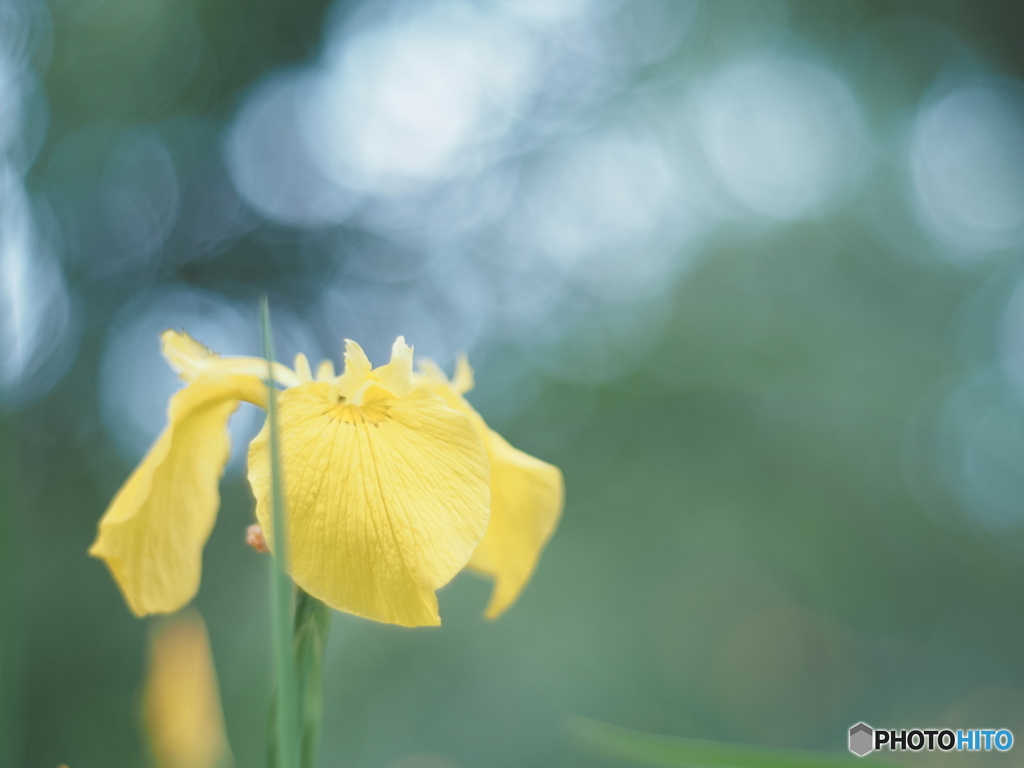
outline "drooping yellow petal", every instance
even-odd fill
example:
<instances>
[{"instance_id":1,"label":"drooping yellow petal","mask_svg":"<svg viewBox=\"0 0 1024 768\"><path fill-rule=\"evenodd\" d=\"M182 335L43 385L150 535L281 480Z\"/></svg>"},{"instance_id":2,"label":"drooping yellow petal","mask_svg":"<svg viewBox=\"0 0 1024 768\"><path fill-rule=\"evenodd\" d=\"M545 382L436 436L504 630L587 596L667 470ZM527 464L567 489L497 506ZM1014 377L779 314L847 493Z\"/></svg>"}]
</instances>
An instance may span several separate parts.
<instances>
[{"instance_id":1,"label":"drooping yellow petal","mask_svg":"<svg viewBox=\"0 0 1024 768\"><path fill-rule=\"evenodd\" d=\"M100 522L98 536L88 553L105 561L133 613L140 615L175 612L191 600L199 587L202 549L211 531L219 504L218 484L231 450L227 421L242 399L264 406L266 398L266 384L257 377L206 373L170 398L168 426L113 499Z\"/></svg>"},{"instance_id":2,"label":"drooping yellow petal","mask_svg":"<svg viewBox=\"0 0 1024 768\"><path fill-rule=\"evenodd\" d=\"M198 613L191 611L173 620L158 623L151 635L149 666L143 699L143 717L152 754L158 768L212 768L226 764L229 753L215 670L204 623Z\"/></svg>"},{"instance_id":3,"label":"drooping yellow petal","mask_svg":"<svg viewBox=\"0 0 1024 768\"><path fill-rule=\"evenodd\" d=\"M447 583L465 566L485 531L489 514L489 490L486 451L467 417L422 388L400 398L374 384L362 392L362 406L346 401L338 384L317 382L286 390L278 397L281 444L292 576L299 586L331 607L382 622L411 626L440 624L435 590ZM267 426L250 446L249 476L257 502L257 516L273 548Z\"/></svg>"},{"instance_id":4,"label":"drooping yellow petal","mask_svg":"<svg viewBox=\"0 0 1024 768\"><path fill-rule=\"evenodd\" d=\"M451 383L435 364L424 362L420 381L452 407L466 413L482 438L488 454L490 469L491 516L487 531L469 563L470 568L493 578L495 585L484 616L495 619L514 603L532 576L542 551L557 526L564 503L564 482L560 469L515 448L488 426L461 394L472 386L473 374L467 360L461 356L456 369L455 382Z\"/></svg>"},{"instance_id":5,"label":"drooping yellow petal","mask_svg":"<svg viewBox=\"0 0 1024 768\"><path fill-rule=\"evenodd\" d=\"M542 550L555 531L563 508L564 488L562 473L558 468L513 447L496 432L488 429L485 442L491 467L491 520L483 540L474 552L468 567L495 579L495 586L484 615L488 618L497 618L515 602L533 574Z\"/></svg>"},{"instance_id":6,"label":"drooping yellow petal","mask_svg":"<svg viewBox=\"0 0 1024 768\"><path fill-rule=\"evenodd\" d=\"M267 373L267 364L265 359L252 357L221 357L187 334L169 329L161 333L162 351L172 368L185 380L191 382L204 373L248 375L265 378ZM301 377L294 371L275 361L272 368L274 379L285 386L295 386L302 382Z\"/></svg>"}]
</instances>

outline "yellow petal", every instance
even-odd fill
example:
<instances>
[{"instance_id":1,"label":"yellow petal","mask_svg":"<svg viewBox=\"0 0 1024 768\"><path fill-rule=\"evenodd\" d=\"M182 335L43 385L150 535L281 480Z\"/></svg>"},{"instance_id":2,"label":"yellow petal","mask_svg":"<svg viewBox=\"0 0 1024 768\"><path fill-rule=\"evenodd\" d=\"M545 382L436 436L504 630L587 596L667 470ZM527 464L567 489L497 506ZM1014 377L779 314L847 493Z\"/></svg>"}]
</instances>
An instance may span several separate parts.
<instances>
[{"instance_id":1,"label":"yellow petal","mask_svg":"<svg viewBox=\"0 0 1024 768\"><path fill-rule=\"evenodd\" d=\"M209 368L219 358L216 354L184 332L180 333L167 328L161 335L162 352L174 370L188 380L194 379L202 372Z\"/></svg>"},{"instance_id":2,"label":"yellow petal","mask_svg":"<svg viewBox=\"0 0 1024 768\"><path fill-rule=\"evenodd\" d=\"M309 381L313 379L313 374L307 356L302 353L298 353L295 358L293 368L298 377L301 382Z\"/></svg>"},{"instance_id":3,"label":"yellow petal","mask_svg":"<svg viewBox=\"0 0 1024 768\"><path fill-rule=\"evenodd\" d=\"M563 508L564 484L561 470L513 447L496 432L489 429L485 442L491 467L491 520L482 541L473 554L469 567L495 579L495 585L484 616L496 619L515 602L533 574L542 550L555 531Z\"/></svg>"},{"instance_id":4,"label":"yellow petal","mask_svg":"<svg viewBox=\"0 0 1024 768\"><path fill-rule=\"evenodd\" d=\"M186 381L194 381L204 373L249 375L265 379L267 372L267 364L264 358L244 357L221 357L184 332L178 332L168 329L161 334L162 352L174 370ZM297 386L302 380L298 374L280 363L274 362L272 367L274 379L285 386Z\"/></svg>"},{"instance_id":5,"label":"yellow petal","mask_svg":"<svg viewBox=\"0 0 1024 768\"><path fill-rule=\"evenodd\" d=\"M399 336L393 344L391 359L389 363L374 370L371 375L373 381L397 396L403 396L413 391L413 348L406 344L404 337Z\"/></svg>"},{"instance_id":6,"label":"yellow petal","mask_svg":"<svg viewBox=\"0 0 1024 768\"><path fill-rule=\"evenodd\" d=\"M340 393L350 404L363 405L365 393L372 387L381 387L393 395L401 397L409 394L415 387L412 367L413 349L406 344L404 338L399 336L393 345L391 361L386 365L373 369L361 346L350 340L346 340L345 365L344 372L337 382Z\"/></svg>"},{"instance_id":7,"label":"yellow petal","mask_svg":"<svg viewBox=\"0 0 1024 768\"><path fill-rule=\"evenodd\" d=\"M368 381L372 368L371 363L360 345L352 340L346 340L346 347L344 357L344 371L338 379L337 385L342 396L351 401L361 392Z\"/></svg>"},{"instance_id":8,"label":"yellow petal","mask_svg":"<svg viewBox=\"0 0 1024 768\"><path fill-rule=\"evenodd\" d=\"M192 611L174 620L159 623L151 635L149 666L143 699L143 716L152 753L158 768L213 768L224 763L228 750L216 676L205 626L197 613Z\"/></svg>"},{"instance_id":9,"label":"yellow petal","mask_svg":"<svg viewBox=\"0 0 1024 768\"><path fill-rule=\"evenodd\" d=\"M328 359L324 359L318 364L315 376L315 380L323 382L329 381L335 378L335 368L332 360Z\"/></svg>"},{"instance_id":10,"label":"yellow petal","mask_svg":"<svg viewBox=\"0 0 1024 768\"><path fill-rule=\"evenodd\" d=\"M480 435L487 450L490 468L491 516L487 531L469 563L470 568L493 578L496 583L484 616L496 618L514 603L531 578L543 549L557 526L564 502L564 483L560 469L513 447L496 432L488 427L482 418L461 395L458 387L472 385L472 373L467 361L460 359L456 375L456 383L450 383L437 366L429 362L423 363L420 381L452 407L467 414Z\"/></svg>"},{"instance_id":11,"label":"yellow petal","mask_svg":"<svg viewBox=\"0 0 1024 768\"><path fill-rule=\"evenodd\" d=\"M218 484L230 452L230 437L225 425L241 399L265 405L266 384L256 377L204 374L170 398L168 426L114 498L100 522L98 536L88 553L105 561L135 615L175 612L191 600L199 587L202 549L211 531L219 503Z\"/></svg>"},{"instance_id":12,"label":"yellow petal","mask_svg":"<svg viewBox=\"0 0 1024 768\"><path fill-rule=\"evenodd\" d=\"M474 372L468 361L468 358L465 353L460 353L457 358L455 372L452 381L452 385L456 392L460 394L464 394L472 390L474 386Z\"/></svg>"},{"instance_id":13,"label":"yellow petal","mask_svg":"<svg viewBox=\"0 0 1024 768\"><path fill-rule=\"evenodd\" d=\"M281 449L288 522L291 574L299 586L332 607L378 621L413 626L440 624L434 591L450 581L467 563L487 527L489 502L488 471L485 449L467 417L422 388L400 398L375 385L366 390L362 406L343 401L339 385L315 382L281 392L279 399ZM249 476L257 502L257 515L266 535L272 531L267 425L250 446Z\"/></svg>"}]
</instances>

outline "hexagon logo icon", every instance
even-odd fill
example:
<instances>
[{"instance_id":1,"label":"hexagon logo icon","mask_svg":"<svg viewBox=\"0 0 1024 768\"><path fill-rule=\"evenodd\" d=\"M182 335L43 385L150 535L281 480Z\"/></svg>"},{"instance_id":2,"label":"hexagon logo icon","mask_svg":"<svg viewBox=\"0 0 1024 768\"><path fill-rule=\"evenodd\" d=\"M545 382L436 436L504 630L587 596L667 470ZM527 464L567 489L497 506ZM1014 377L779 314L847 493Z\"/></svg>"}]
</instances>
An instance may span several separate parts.
<instances>
[{"instance_id":1,"label":"hexagon logo icon","mask_svg":"<svg viewBox=\"0 0 1024 768\"><path fill-rule=\"evenodd\" d=\"M873 751L873 728L865 723L861 722L849 728L849 738L848 747L850 752L860 757L864 757Z\"/></svg>"}]
</instances>

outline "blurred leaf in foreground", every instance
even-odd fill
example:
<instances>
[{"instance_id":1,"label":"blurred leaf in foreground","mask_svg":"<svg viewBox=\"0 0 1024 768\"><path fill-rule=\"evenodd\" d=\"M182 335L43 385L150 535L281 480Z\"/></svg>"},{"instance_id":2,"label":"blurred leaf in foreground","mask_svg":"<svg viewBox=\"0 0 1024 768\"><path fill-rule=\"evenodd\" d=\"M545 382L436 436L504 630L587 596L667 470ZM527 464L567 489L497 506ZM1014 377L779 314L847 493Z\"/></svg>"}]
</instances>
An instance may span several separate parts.
<instances>
[{"instance_id":1,"label":"blurred leaf in foreground","mask_svg":"<svg viewBox=\"0 0 1024 768\"><path fill-rule=\"evenodd\" d=\"M850 755L793 750L784 750L651 734L615 726L579 716L572 716L566 726L570 742L580 749L629 762L643 765L690 768L851 768L856 765L868 765L891 768L891 764L869 758L860 758Z\"/></svg>"}]
</instances>

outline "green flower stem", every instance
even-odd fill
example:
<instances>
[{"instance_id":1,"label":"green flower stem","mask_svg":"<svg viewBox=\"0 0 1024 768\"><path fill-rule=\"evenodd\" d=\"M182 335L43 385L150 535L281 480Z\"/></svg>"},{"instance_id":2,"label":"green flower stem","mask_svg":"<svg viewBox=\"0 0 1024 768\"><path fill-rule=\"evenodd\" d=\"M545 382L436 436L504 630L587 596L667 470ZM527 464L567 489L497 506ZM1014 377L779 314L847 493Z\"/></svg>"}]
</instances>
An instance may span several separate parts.
<instances>
[{"instance_id":1,"label":"green flower stem","mask_svg":"<svg viewBox=\"0 0 1024 768\"><path fill-rule=\"evenodd\" d=\"M300 768L313 768L320 737L323 711L322 676L322 664L330 627L330 612L327 605L297 588L293 643L295 666L297 672L300 738Z\"/></svg>"},{"instance_id":2,"label":"green flower stem","mask_svg":"<svg viewBox=\"0 0 1024 768\"><path fill-rule=\"evenodd\" d=\"M268 390L267 414L271 468L272 540L274 544L273 568L271 585L274 647L277 673L276 729L272 728L270 732L276 731L277 765L281 768L298 768L298 706L295 679L295 668L290 639L290 612L292 600L292 585L288 574L288 550L284 495L279 443L279 428L276 409L276 389L273 381L272 366L274 355L268 301L264 298L261 308L263 350L268 366L267 384Z\"/></svg>"},{"instance_id":3,"label":"green flower stem","mask_svg":"<svg viewBox=\"0 0 1024 768\"><path fill-rule=\"evenodd\" d=\"M301 768L313 768L321 732L322 716L322 663L329 632L330 612L328 606L297 587L295 591L296 600L292 643L293 659L298 689L299 761ZM268 763L269 768L280 768L279 741L276 728L278 705L275 697L269 716Z\"/></svg>"}]
</instances>

